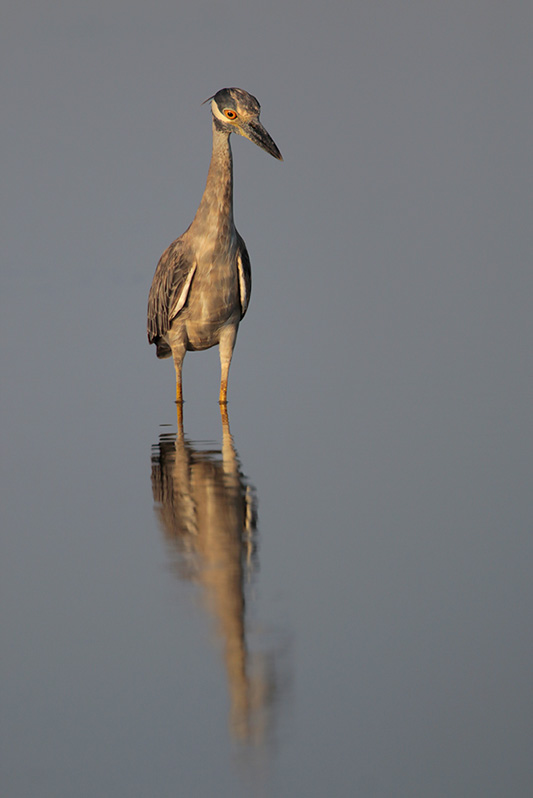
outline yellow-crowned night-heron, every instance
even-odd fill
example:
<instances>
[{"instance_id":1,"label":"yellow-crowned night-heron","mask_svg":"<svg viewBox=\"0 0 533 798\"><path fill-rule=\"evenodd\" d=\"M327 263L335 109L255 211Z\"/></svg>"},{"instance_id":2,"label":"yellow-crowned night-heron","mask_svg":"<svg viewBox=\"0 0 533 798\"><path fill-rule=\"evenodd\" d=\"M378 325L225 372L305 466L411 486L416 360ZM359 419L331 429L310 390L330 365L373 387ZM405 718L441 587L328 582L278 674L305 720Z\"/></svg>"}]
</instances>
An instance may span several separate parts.
<instances>
[{"instance_id":1,"label":"yellow-crowned night-heron","mask_svg":"<svg viewBox=\"0 0 533 798\"><path fill-rule=\"evenodd\" d=\"M182 403L182 365L186 351L203 350L218 344L221 365L220 404L226 404L228 374L239 324L247 310L251 289L251 275L249 258L245 243L235 228L233 216L233 191L232 156L229 138L232 132L243 135L281 161L280 151L259 120L260 106L256 98L240 88L224 88L211 98L213 141L212 154L205 191L192 224L162 255L155 272L148 299L148 340L156 345L158 358L173 357L176 374L176 402Z\"/></svg>"}]
</instances>

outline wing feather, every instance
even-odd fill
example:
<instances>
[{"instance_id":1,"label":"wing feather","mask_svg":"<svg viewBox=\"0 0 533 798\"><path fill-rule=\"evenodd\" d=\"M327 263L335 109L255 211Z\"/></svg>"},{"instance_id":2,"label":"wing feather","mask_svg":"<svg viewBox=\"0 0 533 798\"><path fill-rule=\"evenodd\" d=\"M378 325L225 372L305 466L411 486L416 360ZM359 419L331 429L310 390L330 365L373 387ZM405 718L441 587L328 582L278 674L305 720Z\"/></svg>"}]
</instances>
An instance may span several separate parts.
<instances>
[{"instance_id":1,"label":"wing feather","mask_svg":"<svg viewBox=\"0 0 533 798\"><path fill-rule=\"evenodd\" d=\"M241 311L241 320L246 313L249 304L251 292L251 269L249 257L245 243L241 236L237 232L237 242L238 246L237 257L237 261L239 280L239 288Z\"/></svg>"},{"instance_id":2,"label":"wing feather","mask_svg":"<svg viewBox=\"0 0 533 798\"><path fill-rule=\"evenodd\" d=\"M194 261L189 257L180 237L171 244L161 257L155 272L148 298L147 329L149 342L158 344L160 338L167 333L173 320L185 305L196 267Z\"/></svg>"}]
</instances>

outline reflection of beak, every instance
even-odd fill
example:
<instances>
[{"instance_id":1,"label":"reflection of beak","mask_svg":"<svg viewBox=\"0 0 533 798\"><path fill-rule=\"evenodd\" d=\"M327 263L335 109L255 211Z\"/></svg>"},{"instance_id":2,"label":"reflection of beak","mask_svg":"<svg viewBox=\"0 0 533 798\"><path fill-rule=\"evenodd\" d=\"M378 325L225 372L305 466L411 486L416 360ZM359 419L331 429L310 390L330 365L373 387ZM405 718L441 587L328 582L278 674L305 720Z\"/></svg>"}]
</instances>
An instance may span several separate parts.
<instances>
[{"instance_id":1,"label":"reflection of beak","mask_svg":"<svg viewBox=\"0 0 533 798\"><path fill-rule=\"evenodd\" d=\"M276 158L276 159L283 160L282 156L277 146L269 134L259 121L258 120L247 123L243 123L237 128L241 134Z\"/></svg>"}]
</instances>

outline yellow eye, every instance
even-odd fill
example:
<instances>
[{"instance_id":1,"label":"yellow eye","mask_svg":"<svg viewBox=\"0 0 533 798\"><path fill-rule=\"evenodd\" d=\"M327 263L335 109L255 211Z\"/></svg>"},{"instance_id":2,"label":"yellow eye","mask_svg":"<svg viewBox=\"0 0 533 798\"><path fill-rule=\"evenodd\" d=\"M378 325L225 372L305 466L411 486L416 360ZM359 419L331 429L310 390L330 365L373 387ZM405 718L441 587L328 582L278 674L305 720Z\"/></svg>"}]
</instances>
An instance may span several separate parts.
<instances>
[{"instance_id":1,"label":"yellow eye","mask_svg":"<svg viewBox=\"0 0 533 798\"><path fill-rule=\"evenodd\" d=\"M228 119L233 121L237 118L237 114L234 110L230 109L224 109L224 113L225 115Z\"/></svg>"}]
</instances>

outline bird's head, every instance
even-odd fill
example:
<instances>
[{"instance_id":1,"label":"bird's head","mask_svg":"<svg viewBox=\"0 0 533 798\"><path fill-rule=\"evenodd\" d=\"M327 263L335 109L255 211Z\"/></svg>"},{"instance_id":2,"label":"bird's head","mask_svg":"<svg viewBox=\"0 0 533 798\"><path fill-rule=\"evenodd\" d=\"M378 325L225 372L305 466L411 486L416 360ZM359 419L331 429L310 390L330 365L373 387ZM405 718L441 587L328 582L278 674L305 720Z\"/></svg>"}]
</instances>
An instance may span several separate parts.
<instances>
[{"instance_id":1,"label":"bird's head","mask_svg":"<svg viewBox=\"0 0 533 798\"><path fill-rule=\"evenodd\" d=\"M259 120L260 110L260 104L254 96L239 88L225 88L218 91L211 99L211 108L214 120L222 129L239 134L247 138L279 160L283 160L280 151L271 137Z\"/></svg>"}]
</instances>

